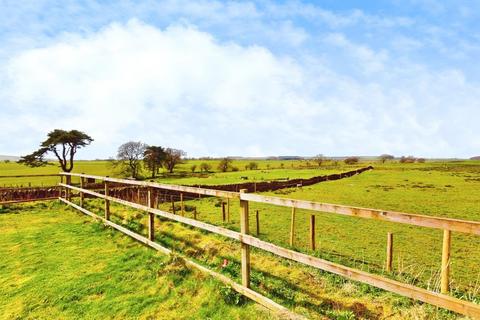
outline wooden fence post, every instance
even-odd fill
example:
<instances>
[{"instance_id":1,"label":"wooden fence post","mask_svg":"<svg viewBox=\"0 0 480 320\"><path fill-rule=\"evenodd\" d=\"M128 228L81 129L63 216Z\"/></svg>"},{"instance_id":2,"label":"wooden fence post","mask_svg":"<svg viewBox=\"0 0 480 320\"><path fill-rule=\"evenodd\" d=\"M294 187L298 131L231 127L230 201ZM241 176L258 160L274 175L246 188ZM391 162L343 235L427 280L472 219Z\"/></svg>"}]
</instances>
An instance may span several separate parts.
<instances>
[{"instance_id":1,"label":"wooden fence post","mask_svg":"<svg viewBox=\"0 0 480 320\"><path fill-rule=\"evenodd\" d=\"M105 199L104 203L105 217L106 220L110 220L110 204L109 200ZM109 188L108 181L105 180L104 183L105 196L109 196Z\"/></svg>"},{"instance_id":2,"label":"wooden fence post","mask_svg":"<svg viewBox=\"0 0 480 320\"><path fill-rule=\"evenodd\" d=\"M444 230L443 237L442 255L441 278L441 294L449 294L449 286L450 264L450 260L451 238L451 230Z\"/></svg>"},{"instance_id":3,"label":"wooden fence post","mask_svg":"<svg viewBox=\"0 0 480 320\"><path fill-rule=\"evenodd\" d=\"M82 192L80 192L80 205L83 209L84 206L84 202L85 194ZM85 187L85 179L86 178L82 177L80 179L80 188L84 189ZM84 174L83 172L82 174Z\"/></svg>"},{"instance_id":4,"label":"wooden fence post","mask_svg":"<svg viewBox=\"0 0 480 320\"><path fill-rule=\"evenodd\" d=\"M248 288L250 287L250 246L242 242L241 245L241 265L242 281L242 285ZM244 200L240 200L240 218L241 234L249 234L249 206L248 201ZM246 189L241 189L239 193L246 193Z\"/></svg>"},{"instance_id":5,"label":"wooden fence post","mask_svg":"<svg viewBox=\"0 0 480 320\"><path fill-rule=\"evenodd\" d=\"M154 227L154 214L150 212L149 213L149 222L148 231L149 229L148 236L149 240L154 241L155 236ZM152 193L151 188L148 188L147 195L147 204L149 208L153 208L152 195Z\"/></svg>"},{"instance_id":6,"label":"wooden fence post","mask_svg":"<svg viewBox=\"0 0 480 320\"><path fill-rule=\"evenodd\" d=\"M295 207L292 207L291 214L290 234L290 242L289 240L290 246L294 246L295 230L295 215L296 211Z\"/></svg>"},{"instance_id":7,"label":"wooden fence post","mask_svg":"<svg viewBox=\"0 0 480 320\"><path fill-rule=\"evenodd\" d=\"M69 201L71 201L71 192L70 188L66 188L66 194L65 198ZM66 183L67 185L71 185L71 177L72 176L68 175L66 177Z\"/></svg>"},{"instance_id":8,"label":"wooden fence post","mask_svg":"<svg viewBox=\"0 0 480 320\"><path fill-rule=\"evenodd\" d=\"M195 207L194 206L193 213L194 220L197 220L197 208Z\"/></svg>"},{"instance_id":9,"label":"wooden fence post","mask_svg":"<svg viewBox=\"0 0 480 320\"><path fill-rule=\"evenodd\" d=\"M64 197L64 192L66 192L66 188L64 187L60 187L59 190L59 195L60 197ZM62 183L63 185L64 180L64 176L62 175L60 175L60 183ZM5 188L5 183L4 186Z\"/></svg>"},{"instance_id":10,"label":"wooden fence post","mask_svg":"<svg viewBox=\"0 0 480 320\"><path fill-rule=\"evenodd\" d=\"M260 229L259 214L259 210L256 210L256 216L255 214L256 220L256 233L257 237L258 237L260 233Z\"/></svg>"},{"instance_id":11,"label":"wooden fence post","mask_svg":"<svg viewBox=\"0 0 480 320\"><path fill-rule=\"evenodd\" d=\"M311 250L315 250L315 215L311 215L310 218L310 246Z\"/></svg>"},{"instance_id":12,"label":"wooden fence post","mask_svg":"<svg viewBox=\"0 0 480 320\"><path fill-rule=\"evenodd\" d=\"M180 194L181 210L181 215L184 216L185 214L185 209L184 200L183 193Z\"/></svg>"},{"instance_id":13,"label":"wooden fence post","mask_svg":"<svg viewBox=\"0 0 480 320\"><path fill-rule=\"evenodd\" d=\"M393 233L389 232L387 234L387 243L386 262L386 271L388 272L392 272L393 254Z\"/></svg>"},{"instance_id":14,"label":"wooden fence post","mask_svg":"<svg viewBox=\"0 0 480 320\"><path fill-rule=\"evenodd\" d=\"M227 198L227 222L230 222L230 198Z\"/></svg>"},{"instance_id":15,"label":"wooden fence post","mask_svg":"<svg viewBox=\"0 0 480 320\"><path fill-rule=\"evenodd\" d=\"M222 200L221 206L222 210L222 221L225 222L226 220L226 213L225 206L225 202Z\"/></svg>"},{"instance_id":16,"label":"wooden fence post","mask_svg":"<svg viewBox=\"0 0 480 320\"><path fill-rule=\"evenodd\" d=\"M172 194L170 197L170 198L172 206L172 210L173 214L176 214L175 203L173 196Z\"/></svg>"}]
</instances>

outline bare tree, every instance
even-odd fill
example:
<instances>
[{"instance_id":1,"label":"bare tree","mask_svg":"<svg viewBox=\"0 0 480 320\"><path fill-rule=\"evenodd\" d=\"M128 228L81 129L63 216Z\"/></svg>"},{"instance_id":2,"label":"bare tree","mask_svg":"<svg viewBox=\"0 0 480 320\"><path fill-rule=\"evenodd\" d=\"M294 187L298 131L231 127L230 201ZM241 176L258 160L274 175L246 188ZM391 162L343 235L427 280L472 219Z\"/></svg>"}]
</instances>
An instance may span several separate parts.
<instances>
[{"instance_id":1,"label":"bare tree","mask_svg":"<svg viewBox=\"0 0 480 320\"><path fill-rule=\"evenodd\" d=\"M323 155L324 154L320 154L316 155L313 159L317 164L320 168L325 159Z\"/></svg>"},{"instance_id":2,"label":"bare tree","mask_svg":"<svg viewBox=\"0 0 480 320\"><path fill-rule=\"evenodd\" d=\"M118 149L117 154L117 164L123 169L125 173L136 179L138 178L141 165L144 154L148 146L142 142L137 142L131 141L121 145Z\"/></svg>"},{"instance_id":3,"label":"bare tree","mask_svg":"<svg viewBox=\"0 0 480 320\"><path fill-rule=\"evenodd\" d=\"M164 164L165 168L170 172L168 173L173 173L175 166L181 163L182 163L182 159L186 154L186 152L182 150L170 148L166 148L165 151L165 155Z\"/></svg>"}]
</instances>

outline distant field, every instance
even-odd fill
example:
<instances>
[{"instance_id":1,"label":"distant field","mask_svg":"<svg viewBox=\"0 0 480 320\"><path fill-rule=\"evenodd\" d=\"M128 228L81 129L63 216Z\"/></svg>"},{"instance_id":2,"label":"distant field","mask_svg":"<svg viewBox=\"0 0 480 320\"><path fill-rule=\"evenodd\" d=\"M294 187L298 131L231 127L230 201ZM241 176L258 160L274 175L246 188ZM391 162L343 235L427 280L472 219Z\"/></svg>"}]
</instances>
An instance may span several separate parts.
<instances>
[{"instance_id":1,"label":"distant field","mask_svg":"<svg viewBox=\"0 0 480 320\"><path fill-rule=\"evenodd\" d=\"M233 166L239 167L239 171L219 172L217 168L219 161L215 160L188 160L176 167L173 174L169 174L162 170L159 176L154 180L165 183L190 184L224 184L245 182L240 178L245 176L251 181L258 181L288 178L309 178L313 176L340 172L357 168L362 165L347 166L340 163L336 165L328 163L319 167L314 165L313 161L288 161L270 160L256 161L259 166L258 170L246 170L245 167L250 161L233 161ZM59 167L53 162L48 166L36 168L32 168L13 162L6 163L0 161L0 176L31 174L55 174L60 171ZM121 175L112 165L109 161L76 161L73 172L104 176L107 175L115 177L120 177ZM17 185L22 185L26 186L29 182L33 185L51 185L59 182L58 177L41 177L37 178L4 178L0 179L0 186ZM199 166L203 161L211 165L211 172L207 173L200 173ZM150 179L150 173L143 169L142 174L145 179ZM197 166L195 173L191 172L191 165Z\"/></svg>"}]
</instances>

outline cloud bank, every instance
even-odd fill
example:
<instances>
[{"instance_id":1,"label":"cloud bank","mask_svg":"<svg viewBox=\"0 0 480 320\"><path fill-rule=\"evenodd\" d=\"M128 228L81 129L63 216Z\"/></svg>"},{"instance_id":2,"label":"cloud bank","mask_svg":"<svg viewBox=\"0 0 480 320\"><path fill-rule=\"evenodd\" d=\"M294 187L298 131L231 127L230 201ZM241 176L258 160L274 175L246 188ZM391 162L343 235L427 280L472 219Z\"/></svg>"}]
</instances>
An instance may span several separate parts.
<instances>
[{"instance_id":1,"label":"cloud bank","mask_svg":"<svg viewBox=\"0 0 480 320\"><path fill-rule=\"evenodd\" d=\"M297 46L307 39L317 42L322 51L276 52L260 44L245 44L240 41L222 39L189 23L173 23L163 29L134 18L124 23L111 23L95 31L62 33L42 46L19 50L2 65L0 79L1 119L0 153L26 153L34 149L47 132L55 128L86 130L95 140L94 144L80 153L82 158L105 158L113 155L120 144L129 140L141 140L149 144L182 148L191 156L214 155L264 156L269 155L312 155L320 153L331 155L376 155L387 152L398 155L409 154L428 157L469 156L479 152L480 134L476 122L479 116L480 86L466 77L462 70L454 68L432 68L395 55L391 50L375 48L352 40L342 32L327 32L316 35L307 34L287 23L281 25L292 31L288 40L291 46ZM367 19L363 14L357 14L355 19ZM409 20L394 20L408 25ZM250 7L251 15L259 14Z\"/></svg>"}]
</instances>

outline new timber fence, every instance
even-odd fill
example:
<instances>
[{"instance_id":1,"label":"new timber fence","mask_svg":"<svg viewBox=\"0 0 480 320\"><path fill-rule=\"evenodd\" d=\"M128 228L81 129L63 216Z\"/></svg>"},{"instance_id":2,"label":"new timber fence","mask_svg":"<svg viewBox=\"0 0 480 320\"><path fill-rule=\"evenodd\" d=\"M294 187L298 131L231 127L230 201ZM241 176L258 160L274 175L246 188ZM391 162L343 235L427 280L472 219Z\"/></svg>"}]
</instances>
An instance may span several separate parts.
<instances>
[{"instance_id":1,"label":"new timber fence","mask_svg":"<svg viewBox=\"0 0 480 320\"><path fill-rule=\"evenodd\" d=\"M462 220L346 206L252 194L242 190L235 192L148 182L143 182L82 174L62 173L67 183L58 184L64 189L60 200L88 215L101 220L106 224L158 250L168 254L172 252L154 241L154 216L158 216L217 234L240 242L241 254L241 285L226 277L187 259L188 264L208 273L231 286L236 290L257 302L290 318L298 317L273 301L250 289L250 248L254 247L293 261L357 281L475 318L480 320L480 305L449 296L451 233L456 232L480 235L480 222ZM292 233L294 229L295 209L302 209L404 224L444 230L441 265L441 293L432 291L377 275L345 266L282 247L262 240L249 234L249 203L261 203L292 208ZM240 201L240 232L217 226L154 208L152 194L155 189L160 189L201 196L219 197L232 201ZM144 211L149 214L148 227L148 239L110 221L110 202L116 203ZM117 198L110 194L110 186L114 184L132 185L147 190L147 201L145 205ZM104 217L99 216L83 208L85 194L104 200ZM105 190L99 192L82 187L86 179L102 181ZM391 264L393 245L393 235L389 234L387 238L387 270L391 270ZM80 197L80 206L71 201L72 191L78 192ZM315 237L315 218L312 214L310 233L311 240ZM80 187L69 184L72 176L81 177Z\"/></svg>"},{"instance_id":2,"label":"new timber fence","mask_svg":"<svg viewBox=\"0 0 480 320\"><path fill-rule=\"evenodd\" d=\"M240 293L288 318L300 318L284 307L250 289L250 248L255 247L281 257L389 291L469 316L480 319L480 305L455 298L449 295L451 256L450 257L452 231L480 236L480 222L444 218L330 204L251 194L244 190L237 192L127 180L81 174L62 173L54 175L42 175L60 177L61 181L59 185L40 189L30 186L24 187L14 200L3 199L0 204L7 204L31 201L58 199L86 214L102 221L106 224L155 249L168 254L173 252L155 242L155 215L240 241L241 255L241 269L242 283L238 284L229 278L213 271L186 258L187 264L209 274L227 284ZM262 203L291 208L290 245L293 245L295 230L295 213L297 209L302 209L390 222L443 230L442 259L438 262L441 266L441 293L432 291L352 268L281 247L253 236L249 232L249 203ZM223 221L230 219L230 201L238 201L240 205L240 232L235 231L196 220L197 212L193 212L194 220L184 217L185 209L184 200L202 197L219 197L227 200L221 204ZM142 236L124 227L110 221L110 202L112 202L148 212L148 237ZM104 199L104 216L98 216L84 208L85 198L97 198ZM394 242L392 233L387 234L386 272L391 272ZM310 216L310 227L309 240L311 249L315 249L315 214ZM173 214L158 209L158 202L171 202ZM259 218L258 210L255 214L256 230L255 235L259 235ZM80 206L72 202L73 197L80 197ZM72 186L72 177L79 179L80 183ZM180 201L180 209L175 210L175 201ZM47 189L50 193L43 194ZM10 195L13 190L7 190Z\"/></svg>"}]
</instances>

